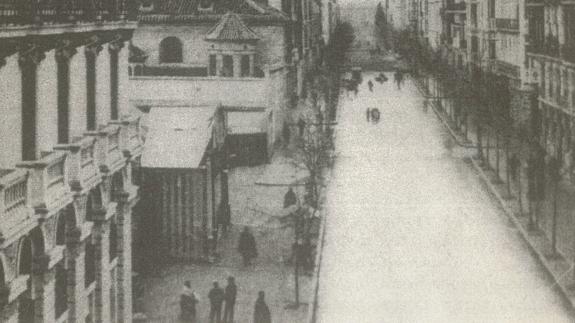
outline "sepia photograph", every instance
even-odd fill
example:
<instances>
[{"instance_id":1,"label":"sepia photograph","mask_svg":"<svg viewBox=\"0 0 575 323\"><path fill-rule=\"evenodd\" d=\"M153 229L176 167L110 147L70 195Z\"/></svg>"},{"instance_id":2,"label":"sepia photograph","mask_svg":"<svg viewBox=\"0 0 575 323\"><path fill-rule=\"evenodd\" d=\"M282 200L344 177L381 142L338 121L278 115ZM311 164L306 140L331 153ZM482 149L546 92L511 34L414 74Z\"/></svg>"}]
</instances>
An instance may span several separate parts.
<instances>
[{"instance_id":1,"label":"sepia photograph","mask_svg":"<svg viewBox=\"0 0 575 323\"><path fill-rule=\"evenodd\" d=\"M0 0L0 323L575 323L575 0Z\"/></svg>"}]
</instances>

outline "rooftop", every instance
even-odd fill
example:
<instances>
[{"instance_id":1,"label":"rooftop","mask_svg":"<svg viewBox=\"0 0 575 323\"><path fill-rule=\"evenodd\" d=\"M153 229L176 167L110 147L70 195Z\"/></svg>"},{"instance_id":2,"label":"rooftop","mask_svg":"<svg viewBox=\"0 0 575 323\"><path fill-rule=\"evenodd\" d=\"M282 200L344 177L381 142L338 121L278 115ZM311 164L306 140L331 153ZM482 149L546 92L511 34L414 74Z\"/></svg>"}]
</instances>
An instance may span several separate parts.
<instances>
[{"instance_id":1,"label":"rooftop","mask_svg":"<svg viewBox=\"0 0 575 323\"><path fill-rule=\"evenodd\" d=\"M206 35L206 40L219 41L256 41L261 38L245 24L239 16L239 15L228 11L222 18L219 23L214 26Z\"/></svg>"}]
</instances>

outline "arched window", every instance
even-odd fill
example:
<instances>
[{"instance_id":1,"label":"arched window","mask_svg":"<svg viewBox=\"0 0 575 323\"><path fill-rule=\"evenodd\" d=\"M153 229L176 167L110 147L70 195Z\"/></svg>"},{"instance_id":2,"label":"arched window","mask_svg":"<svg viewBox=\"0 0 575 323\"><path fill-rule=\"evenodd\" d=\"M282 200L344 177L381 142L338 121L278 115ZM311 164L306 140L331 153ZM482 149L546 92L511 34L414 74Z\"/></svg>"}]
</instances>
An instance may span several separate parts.
<instances>
[{"instance_id":1,"label":"arched window","mask_svg":"<svg viewBox=\"0 0 575 323\"><path fill-rule=\"evenodd\" d=\"M181 63L183 59L183 46L181 41L176 37L167 37L160 42L160 63Z\"/></svg>"}]
</instances>

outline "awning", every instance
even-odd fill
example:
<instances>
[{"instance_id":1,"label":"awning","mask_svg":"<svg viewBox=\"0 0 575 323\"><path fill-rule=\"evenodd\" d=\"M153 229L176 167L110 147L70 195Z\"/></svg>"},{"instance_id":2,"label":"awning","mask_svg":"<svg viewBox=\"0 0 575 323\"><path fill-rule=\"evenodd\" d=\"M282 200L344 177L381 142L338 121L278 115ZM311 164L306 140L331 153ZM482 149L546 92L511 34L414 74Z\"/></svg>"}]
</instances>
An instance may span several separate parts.
<instances>
[{"instance_id":1,"label":"awning","mask_svg":"<svg viewBox=\"0 0 575 323\"><path fill-rule=\"evenodd\" d=\"M255 112L252 111L248 112L227 112L227 134L254 134L265 133L265 112L259 111Z\"/></svg>"},{"instance_id":2,"label":"awning","mask_svg":"<svg viewBox=\"0 0 575 323\"><path fill-rule=\"evenodd\" d=\"M142 167L149 168L199 168L211 138L212 134L213 117L217 107L153 107L150 111L147 120L148 131L142 158Z\"/></svg>"}]
</instances>

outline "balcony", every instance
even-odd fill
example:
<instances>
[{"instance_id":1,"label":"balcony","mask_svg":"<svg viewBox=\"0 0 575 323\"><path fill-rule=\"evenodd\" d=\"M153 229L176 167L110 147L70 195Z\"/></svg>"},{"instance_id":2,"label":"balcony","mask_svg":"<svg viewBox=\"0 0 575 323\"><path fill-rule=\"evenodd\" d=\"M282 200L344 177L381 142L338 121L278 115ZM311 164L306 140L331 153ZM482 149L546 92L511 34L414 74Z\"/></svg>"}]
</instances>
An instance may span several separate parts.
<instances>
[{"instance_id":1,"label":"balcony","mask_svg":"<svg viewBox=\"0 0 575 323\"><path fill-rule=\"evenodd\" d=\"M53 149L61 151L65 151L69 153L68 160L68 173L67 180L72 190L77 191L81 191L89 189L98 184L101 178L100 173L95 156L95 150L96 138L92 137L83 137L70 144L64 144L58 145Z\"/></svg>"},{"instance_id":2,"label":"balcony","mask_svg":"<svg viewBox=\"0 0 575 323\"><path fill-rule=\"evenodd\" d=\"M34 211L29 207L29 197L28 190L29 172L22 169L15 169L11 170L0 170L0 243L10 243L13 238L16 238L16 234L23 230L27 231L36 225L36 219L34 215Z\"/></svg>"},{"instance_id":3,"label":"balcony","mask_svg":"<svg viewBox=\"0 0 575 323\"><path fill-rule=\"evenodd\" d=\"M500 18L496 18L495 21L495 28L501 31L519 32L519 21L516 19Z\"/></svg>"},{"instance_id":4,"label":"balcony","mask_svg":"<svg viewBox=\"0 0 575 323\"><path fill-rule=\"evenodd\" d=\"M63 152L59 151L56 151L45 154L42 158L32 161L25 161L17 164L17 168L27 169L30 173L28 190L30 195L29 205L33 207L40 212L47 212L54 209L59 209L63 207L71 201L69 188L66 182L66 159L67 155Z\"/></svg>"},{"instance_id":5,"label":"balcony","mask_svg":"<svg viewBox=\"0 0 575 323\"><path fill-rule=\"evenodd\" d=\"M122 168L126 162L120 147L120 126L111 124L98 131L85 132L87 137L93 137L95 140L93 155L98 168L99 169L104 172L114 172Z\"/></svg>"},{"instance_id":6,"label":"balcony","mask_svg":"<svg viewBox=\"0 0 575 323\"><path fill-rule=\"evenodd\" d=\"M160 66L138 65L134 65L130 70L132 71L131 76L141 76L148 77L152 76L169 77L208 77L208 67L197 67L175 66Z\"/></svg>"},{"instance_id":7,"label":"balcony","mask_svg":"<svg viewBox=\"0 0 575 323\"><path fill-rule=\"evenodd\" d=\"M77 0L57 0L47 1L25 0L0 0L0 26L11 26L34 25L57 24L84 23L108 21L120 21L135 20L137 17L137 6L135 0L95 0L91 1Z\"/></svg>"}]
</instances>

